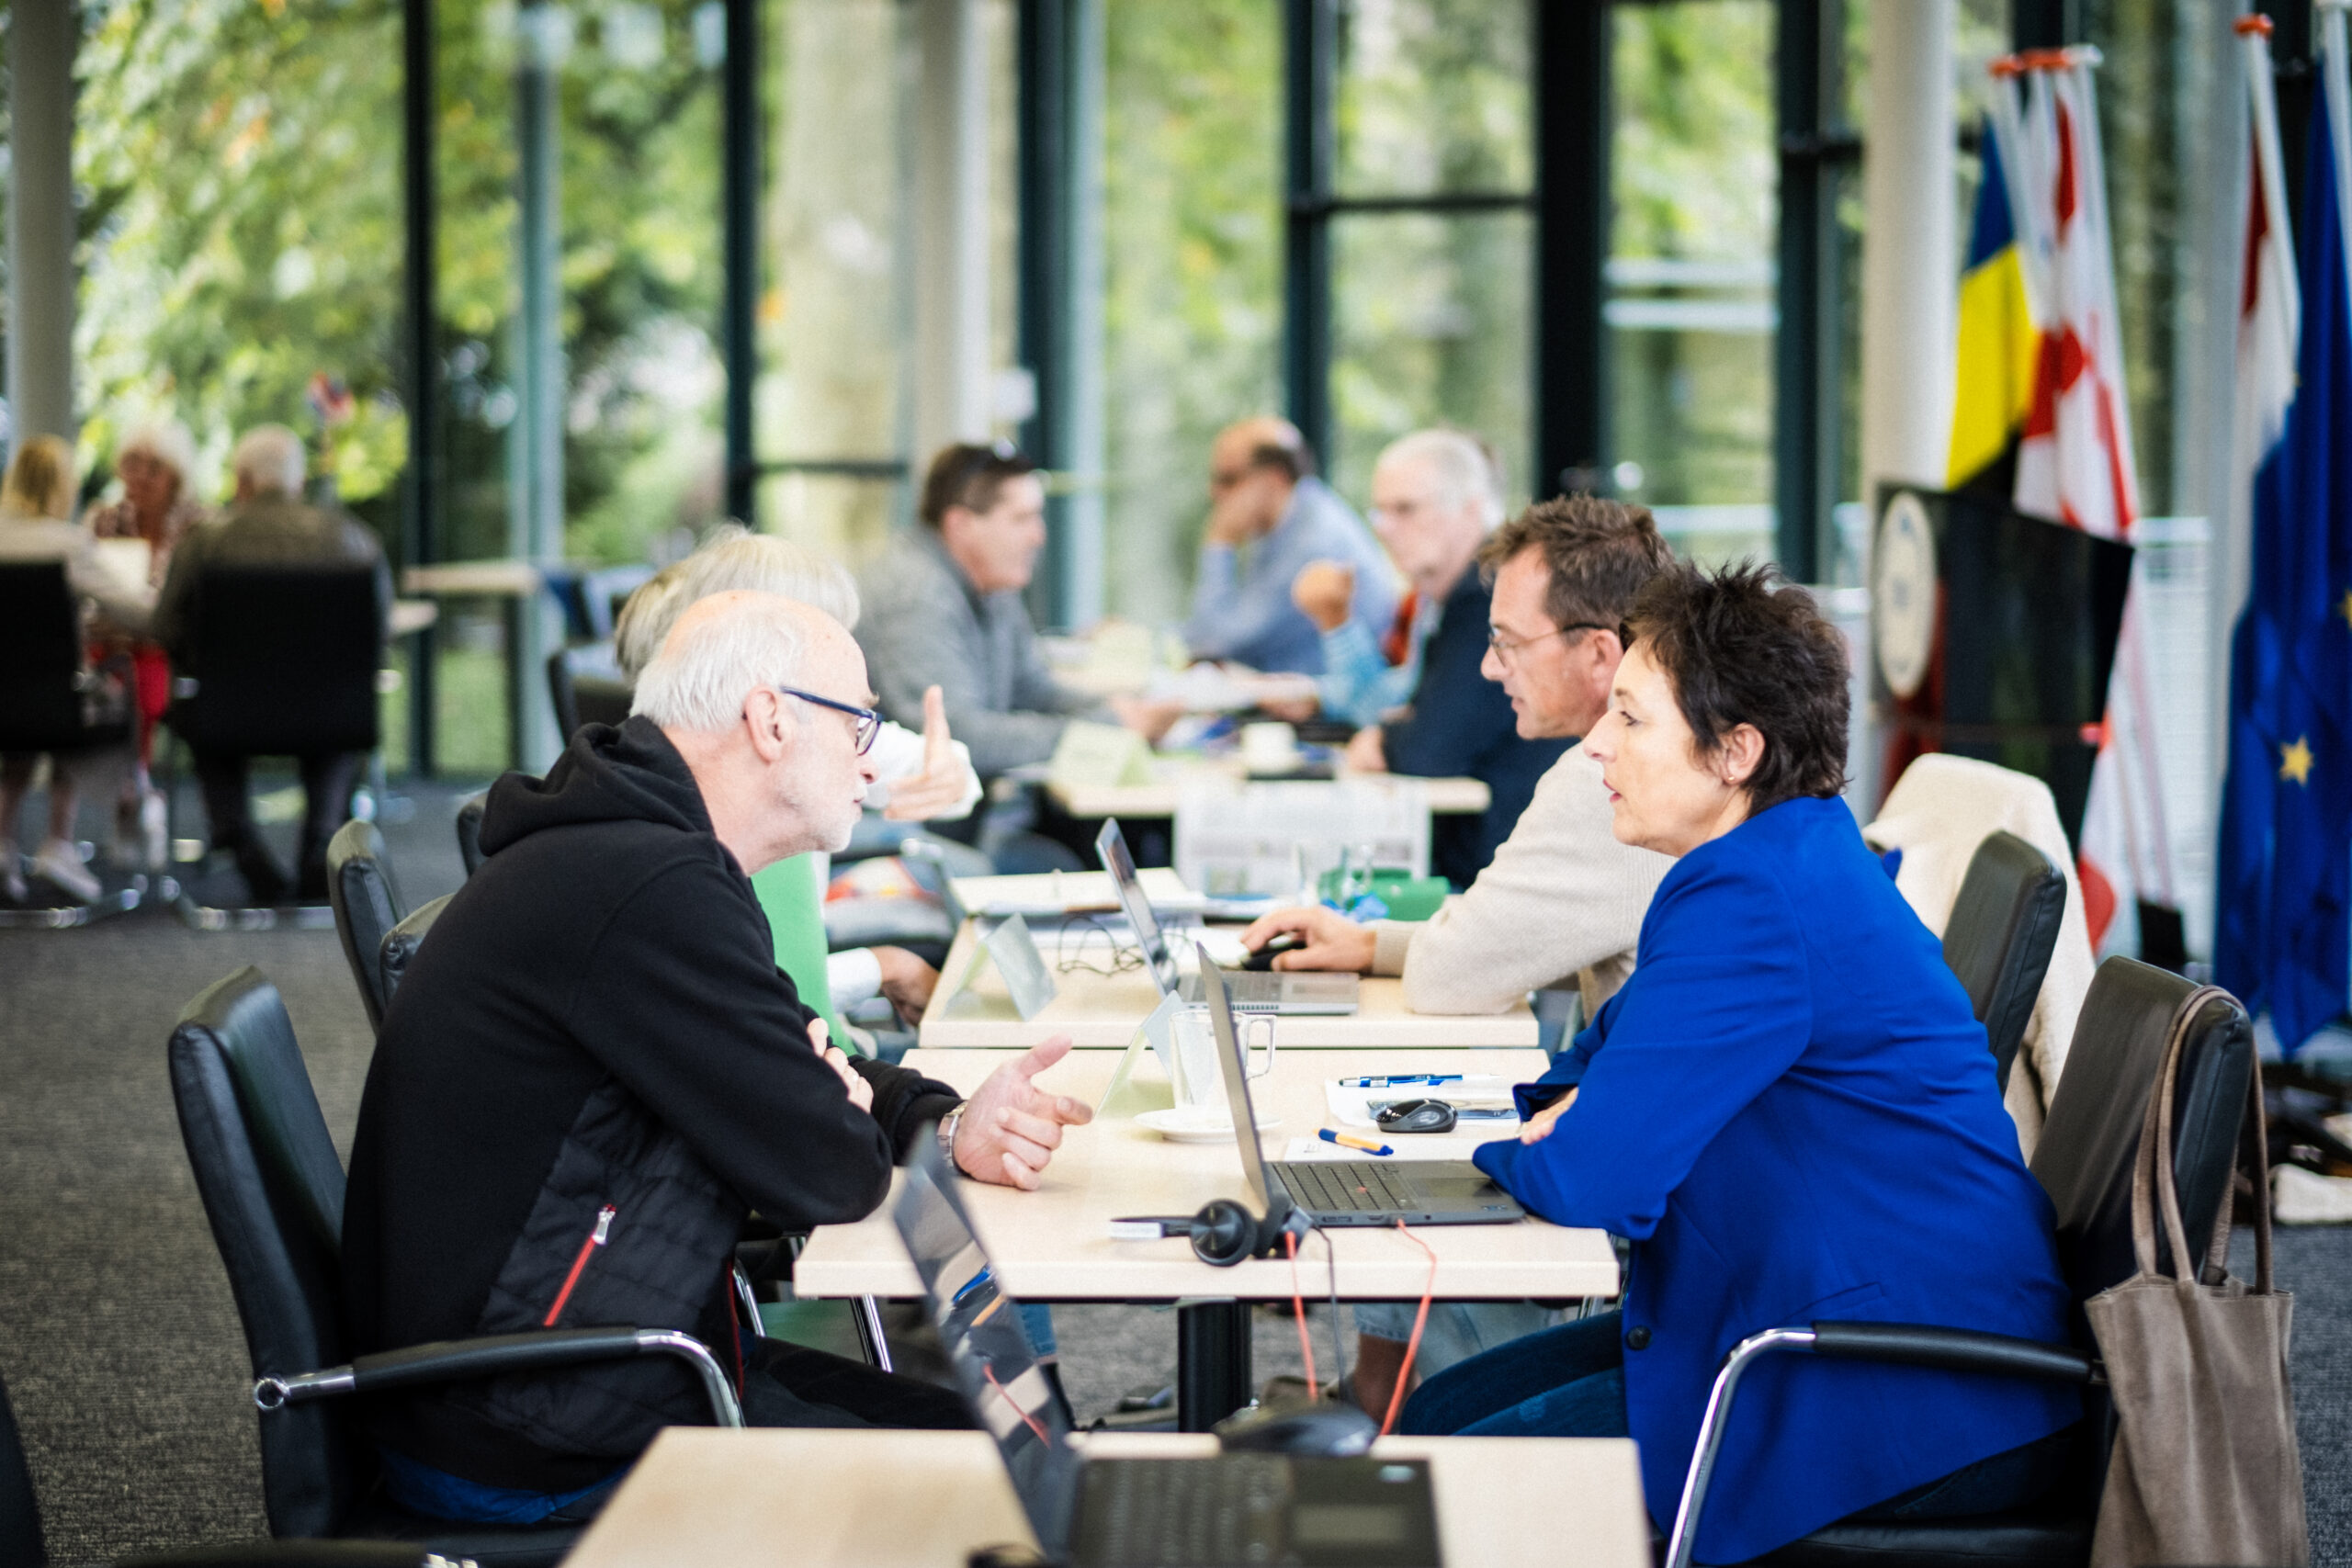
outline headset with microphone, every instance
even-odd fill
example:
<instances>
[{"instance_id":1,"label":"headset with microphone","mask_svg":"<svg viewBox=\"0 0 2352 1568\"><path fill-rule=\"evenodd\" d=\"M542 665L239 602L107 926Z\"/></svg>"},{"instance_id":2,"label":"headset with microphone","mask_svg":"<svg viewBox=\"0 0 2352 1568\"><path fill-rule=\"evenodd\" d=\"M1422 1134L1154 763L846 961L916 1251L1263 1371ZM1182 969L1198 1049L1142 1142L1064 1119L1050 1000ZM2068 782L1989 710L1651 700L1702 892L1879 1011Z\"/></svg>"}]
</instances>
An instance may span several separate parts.
<instances>
[{"instance_id":1,"label":"headset with microphone","mask_svg":"<svg viewBox=\"0 0 2352 1568\"><path fill-rule=\"evenodd\" d=\"M1248 1258L1281 1255L1285 1235L1302 1239L1316 1227L1308 1213L1278 1198L1263 1218L1235 1199L1216 1199L1202 1208L1193 1220L1189 1237L1195 1255L1204 1262L1219 1267L1234 1267Z\"/></svg>"}]
</instances>

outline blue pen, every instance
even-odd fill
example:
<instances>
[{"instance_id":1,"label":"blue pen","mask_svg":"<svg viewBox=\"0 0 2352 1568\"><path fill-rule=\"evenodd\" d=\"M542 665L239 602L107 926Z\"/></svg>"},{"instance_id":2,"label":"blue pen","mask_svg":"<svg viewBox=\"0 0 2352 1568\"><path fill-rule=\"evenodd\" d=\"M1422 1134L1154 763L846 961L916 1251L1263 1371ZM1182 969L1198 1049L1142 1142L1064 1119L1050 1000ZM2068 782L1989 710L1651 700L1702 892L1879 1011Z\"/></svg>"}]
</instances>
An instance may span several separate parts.
<instances>
[{"instance_id":1,"label":"blue pen","mask_svg":"<svg viewBox=\"0 0 2352 1568\"><path fill-rule=\"evenodd\" d=\"M1462 1081L1464 1075L1451 1074L1420 1073L1413 1074L1373 1075L1340 1078L1338 1082L1341 1087L1363 1089L1385 1088L1410 1085L1430 1085Z\"/></svg>"},{"instance_id":2,"label":"blue pen","mask_svg":"<svg viewBox=\"0 0 2352 1568\"><path fill-rule=\"evenodd\" d=\"M1378 1144L1347 1134L1340 1133L1329 1128L1318 1130L1318 1135L1322 1140L1342 1146L1378 1156L1392 1156L1395 1151L1387 1145Z\"/></svg>"}]
</instances>

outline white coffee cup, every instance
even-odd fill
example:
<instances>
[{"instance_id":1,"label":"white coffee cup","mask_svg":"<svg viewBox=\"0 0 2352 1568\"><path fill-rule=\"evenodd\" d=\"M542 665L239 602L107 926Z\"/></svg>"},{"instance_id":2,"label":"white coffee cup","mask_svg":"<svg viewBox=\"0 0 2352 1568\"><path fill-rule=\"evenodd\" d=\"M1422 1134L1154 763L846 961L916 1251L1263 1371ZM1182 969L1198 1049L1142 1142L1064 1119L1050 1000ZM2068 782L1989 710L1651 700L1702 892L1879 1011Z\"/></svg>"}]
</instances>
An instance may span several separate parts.
<instances>
[{"instance_id":1,"label":"white coffee cup","mask_svg":"<svg viewBox=\"0 0 2352 1568\"><path fill-rule=\"evenodd\" d=\"M1240 750L1246 767L1252 772L1282 772L1295 766L1299 754L1295 731L1290 724L1276 721L1249 723L1240 728Z\"/></svg>"},{"instance_id":2,"label":"white coffee cup","mask_svg":"<svg viewBox=\"0 0 2352 1568\"><path fill-rule=\"evenodd\" d=\"M1213 1019L1206 1006L1190 1006L1174 1014L1170 1030L1174 1056L1176 1101L1180 1107L1227 1110L1228 1102ZM1240 1032L1249 1077L1255 1079L1271 1074L1274 1058L1274 1015L1268 1013L1237 1015L1236 1023ZM1250 1050L1257 1025L1264 1024L1263 1056L1254 1056Z\"/></svg>"}]
</instances>

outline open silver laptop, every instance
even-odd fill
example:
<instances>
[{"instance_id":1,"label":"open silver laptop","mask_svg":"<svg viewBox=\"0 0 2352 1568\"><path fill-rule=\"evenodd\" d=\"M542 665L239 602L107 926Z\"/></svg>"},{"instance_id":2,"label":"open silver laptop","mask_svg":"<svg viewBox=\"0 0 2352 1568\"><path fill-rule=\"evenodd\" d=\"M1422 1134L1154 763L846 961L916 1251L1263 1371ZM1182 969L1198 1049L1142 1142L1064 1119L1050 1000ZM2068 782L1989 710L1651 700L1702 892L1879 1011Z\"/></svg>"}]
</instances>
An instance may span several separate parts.
<instances>
[{"instance_id":1,"label":"open silver laptop","mask_svg":"<svg viewBox=\"0 0 2352 1568\"><path fill-rule=\"evenodd\" d=\"M1207 997L1200 976L1183 976L1144 889L1116 819L1107 818L1095 841L1099 859L1112 878L1148 967L1162 993L1195 1005ZM1291 1015L1347 1015L1358 1010L1360 986L1357 975L1311 972L1243 971L1227 976L1231 1005L1240 1010Z\"/></svg>"},{"instance_id":2,"label":"open silver laptop","mask_svg":"<svg viewBox=\"0 0 2352 1568\"><path fill-rule=\"evenodd\" d=\"M934 1137L918 1136L893 1211L894 1221L915 1265L959 1389L975 1421L990 1434L1047 1562L1075 1568L1230 1568L1243 1564L1291 1564L1307 1568L1438 1568L1440 1559L1434 1504L1427 1461L1233 1452L1193 1458L1087 1458L1069 1446L1069 1427L1041 1371L1014 1300L999 1286L991 1261L977 1237Z\"/></svg>"},{"instance_id":3,"label":"open silver laptop","mask_svg":"<svg viewBox=\"0 0 2352 1568\"><path fill-rule=\"evenodd\" d=\"M1526 1217L1519 1202L1470 1161L1397 1159L1265 1161L1260 1147L1242 1045L1220 983L1229 978L1201 950L1201 973L1209 985L1209 1009L1246 1182L1261 1217L1294 1208L1305 1211L1317 1226L1385 1226L1401 1220L1408 1224L1503 1224Z\"/></svg>"}]
</instances>

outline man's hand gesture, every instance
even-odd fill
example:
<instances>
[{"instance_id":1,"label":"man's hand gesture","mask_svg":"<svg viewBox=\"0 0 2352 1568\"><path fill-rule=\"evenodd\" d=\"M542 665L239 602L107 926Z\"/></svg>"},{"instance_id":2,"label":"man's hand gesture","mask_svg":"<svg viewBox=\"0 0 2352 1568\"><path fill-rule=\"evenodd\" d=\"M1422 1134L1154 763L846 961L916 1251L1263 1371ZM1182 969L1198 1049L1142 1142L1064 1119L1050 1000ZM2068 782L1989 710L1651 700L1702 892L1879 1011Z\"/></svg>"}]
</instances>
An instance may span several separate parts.
<instances>
[{"instance_id":1,"label":"man's hand gesture","mask_svg":"<svg viewBox=\"0 0 2352 1568\"><path fill-rule=\"evenodd\" d=\"M920 773L889 781L888 803L882 815L888 819L897 821L926 821L942 816L961 803L967 789L967 772L954 747L940 687L934 684L924 691L923 760Z\"/></svg>"},{"instance_id":2,"label":"man's hand gesture","mask_svg":"<svg viewBox=\"0 0 2352 1568\"><path fill-rule=\"evenodd\" d=\"M1039 1090L1033 1082L1035 1076L1067 1055L1072 1045L1069 1036L1056 1036L1028 1050L992 1073L967 1101L955 1133L953 1156L958 1168L976 1179L1035 1191L1041 1184L1041 1173L1060 1145L1063 1126L1084 1124L1091 1120L1091 1109L1080 1100Z\"/></svg>"}]
</instances>

